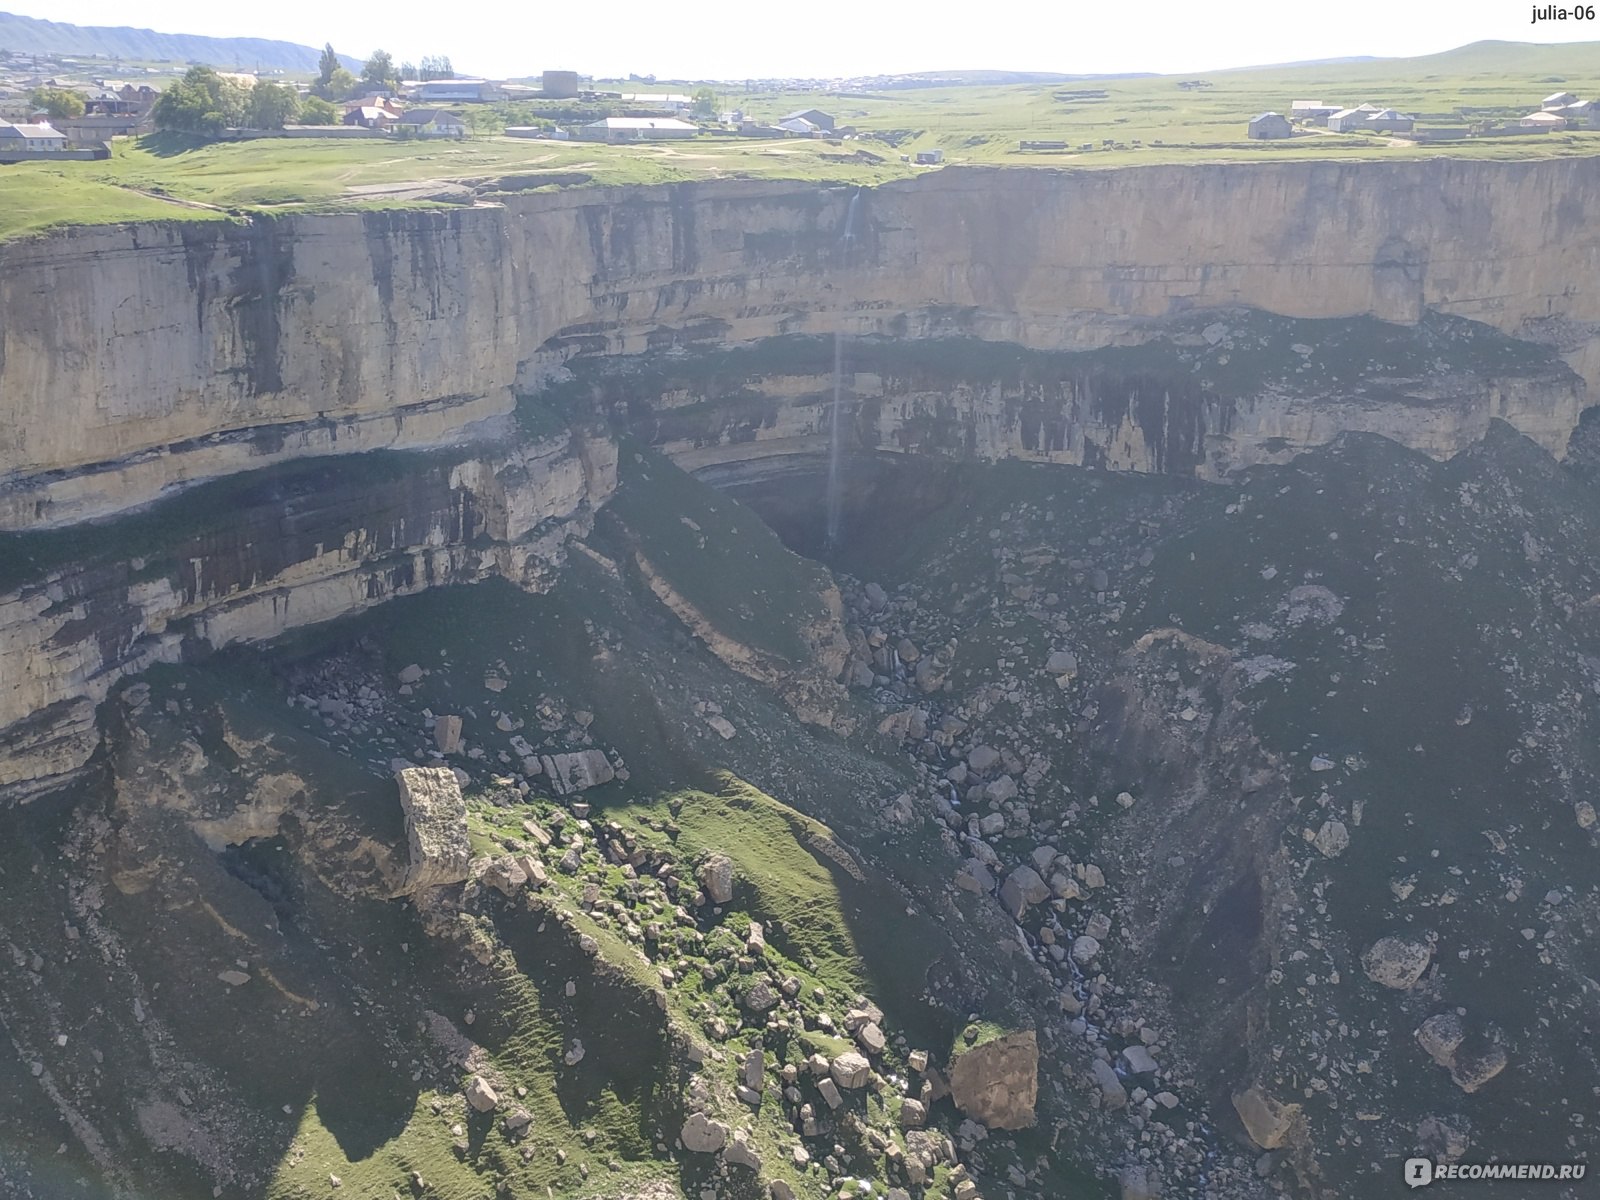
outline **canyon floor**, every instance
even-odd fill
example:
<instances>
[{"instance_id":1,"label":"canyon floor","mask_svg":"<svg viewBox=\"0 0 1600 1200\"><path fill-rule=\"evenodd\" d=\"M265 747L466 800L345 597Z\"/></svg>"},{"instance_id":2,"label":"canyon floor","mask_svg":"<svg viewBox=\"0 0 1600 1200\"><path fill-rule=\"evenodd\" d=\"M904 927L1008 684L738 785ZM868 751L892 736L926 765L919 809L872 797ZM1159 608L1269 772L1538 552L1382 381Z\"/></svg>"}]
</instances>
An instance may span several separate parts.
<instances>
[{"instance_id":1,"label":"canyon floor","mask_svg":"<svg viewBox=\"0 0 1600 1200\"><path fill-rule=\"evenodd\" d=\"M99 710L102 750L72 784L0 814L0 1008L11 1053L0 1055L0 1192L21 1197L862 1197L1400 1196L1403 1158L1586 1160L1600 1116L1594 718L1600 678L1597 427L1585 420L1564 462L1497 422L1481 442L1442 463L1366 434L1215 484L1064 466L856 456L845 464L842 538L825 543L824 466L715 491L631 439L620 442L618 489L543 595L496 580L432 590L275 641L160 666L117 686ZM189 492L154 510L173 525L200 518Z\"/></svg>"}]
</instances>

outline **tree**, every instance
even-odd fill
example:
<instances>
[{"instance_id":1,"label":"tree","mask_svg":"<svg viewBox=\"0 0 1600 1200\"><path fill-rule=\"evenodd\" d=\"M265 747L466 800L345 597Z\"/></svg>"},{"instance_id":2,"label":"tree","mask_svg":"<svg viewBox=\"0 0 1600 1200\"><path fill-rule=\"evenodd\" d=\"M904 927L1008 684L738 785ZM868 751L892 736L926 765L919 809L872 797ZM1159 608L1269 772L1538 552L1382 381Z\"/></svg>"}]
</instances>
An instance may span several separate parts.
<instances>
[{"instance_id":1,"label":"tree","mask_svg":"<svg viewBox=\"0 0 1600 1200\"><path fill-rule=\"evenodd\" d=\"M319 83L326 87L330 82L335 72L343 68L338 55L329 42L326 44L319 61Z\"/></svg>"},{"instance_id":2,"label":"tree","mask_svg":"<svg viewBox=\"0 0 1600 1200\"><path fill-rule=\"evenodd\" d=\"M455 75L449 56L425 56L421 62L421 73L419 77L423 81L438 79L453 79Z\"/></svg>"},{"instance_id":3,"label":"tree","mask_svg":"<svg viewBox=\"0 0 1600 1200\"><path fill-rule=\"evenodd\" d=\"M719 99L716 94L710 87L702 86L693 93L693 112L697 117L708 118L715 116Z\"/></svg>"},{"instance_id":4,"label":"tree","mask_svg":"<svg viewBox=\"0 0 1600 1200\"><path fill-rule=\"evenodd\" d=\"M66 89L45 87L38 87L30 95L30 103L36 108L43 108L53 120L63 120L82 116L85 110L84 99L77 93Z\"/></svg>"},{"instance_id":5,"label":"tree","mask_svg":"<svg viewBox=\"0 0 1600 1200\"><path fill-rule=\"evenodd\" d=\"M354 75L343 67L339 67L334 70L326 81L320 81L312 86L312 94L326 100L342 100L357 91L358 81Z\"/></svg>"},{"instance_id":6,"label":"tree","mask_svg":"<svg viewBox=\"0 0 1600 1200\"><path fill-rule=\"evenodd\" d=\"M462 119L471 129L475 137L481 136L486 132L494 132L497 125L503 131L504 125L503 120L493 112L479 107L469 107L465 112Z\"/></svg>"},{"instance_id":7,"label":"tree","mask_svg":"<svg viewBox=\"0 0 1600 1200\"><path fill-rule=\"evenodd\" d=\"M387 51L375 50L364 66L361 76L361 81L374 88L385 90L394 87L395 73L392 57Z\"/></svg>"},{"instance_id":8,"label":"tree","mask_svg":"<svg viewBox=\"0 0 1600 1200\"><path fill-rule=\"evenodd\" d=\"M298 123L304 125L326 125L337 124L339 120L339 111L335 105L329 101L316 96L312 96L300 102L299 108Z\"/></svg>"},{"instance_id":9,"label":"tree","mask_svg":"<svg viewBox=\"0 0 1600 1200\"><path fill-rule=\"evenodd\" d=\"M300 103L296 91L291 87L262 80L249 93L247 117L249 125L254 128L267 130L280 129L296 120Z\"/></svg>"},{"instance_id":10,"label":"tree","mask_svg":"<svg viewBox=\"0 0 1600 1200\"><path fill-rule=\"evenodd\" d=\"M238 125L245 119L249 100L245 89L222 79L215 70L203 65L190 68L181 79L164 90L151 112L158 128L214 135L229 127Z\"/></svg>"},{"instance_id":11,"label":"tree","mask_svg":"<svg viewBox=\"0 0 1600 1200\"><path fill-rule=\"evenodd\" d=\"M417 66L413 63L409 62L403 62L399 68L398 74L401 81L416 80L426 77L419 75Z\"/></svg>"}]
</instances>

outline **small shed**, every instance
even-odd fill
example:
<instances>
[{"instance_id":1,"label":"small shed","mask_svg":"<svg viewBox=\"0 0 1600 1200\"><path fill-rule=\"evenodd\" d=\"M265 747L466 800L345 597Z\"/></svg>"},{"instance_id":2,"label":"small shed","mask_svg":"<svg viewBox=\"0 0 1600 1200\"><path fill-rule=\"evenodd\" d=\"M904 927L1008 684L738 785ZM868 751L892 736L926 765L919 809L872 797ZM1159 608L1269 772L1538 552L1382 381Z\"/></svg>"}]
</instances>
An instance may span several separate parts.
<instances>
[{"instance_id":1,"label":"small shed","mask_svg":"<svg viewBox=\"0 0 1600 1200\"><path fill-rule=\"evenodd\" d=\"M914 158L915 163L922 165L938 165L944 161L944 153L941 148L916 151Z\"/></svg>"},{"instance_id":2,"label":"small shed","mask_svg":"<svg viewBox=\"0 0 1600 1200\"><path fill-rule=\"evenodd\" d=\"M1258 115L1248 122L1248 138L1259 140L1270 140L1290 138L1293 132L1289 119L1276 112L1269 111Z\"/></svg>"}]
</instances>

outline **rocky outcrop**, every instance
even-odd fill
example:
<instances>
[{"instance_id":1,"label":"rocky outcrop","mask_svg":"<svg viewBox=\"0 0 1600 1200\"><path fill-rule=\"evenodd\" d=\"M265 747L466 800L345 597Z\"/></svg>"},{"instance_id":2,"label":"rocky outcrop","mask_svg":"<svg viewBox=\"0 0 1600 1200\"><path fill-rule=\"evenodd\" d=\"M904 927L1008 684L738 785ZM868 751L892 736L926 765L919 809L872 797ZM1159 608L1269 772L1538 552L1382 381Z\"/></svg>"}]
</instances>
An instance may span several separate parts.
<instances>
[{"instance_id":1,"label":"rocky outcrop","mask_svg":"<svg viewBox=\"0 0 1600 1200\"><path fill-rule=\"evenodd\" d=\"M757 181L541 192L474 209L257 218L248 223L161 224L73 230L0 247L0 401L10 417L0 436L0 529L64 524L144 504L172 486L310 455L448 444L481 431L571 353L631 353L658 346L749 342L787 332L916 338L960 334L1033 348L1085 350L1138 339L1138 322L1187 311L1240 305L1300 318L1367 316L1409 324L1438 309L1552 346L1592 386L1600 380L1600 287L1591 268L1600 234L1582 215L1600 179L1600 162L1578 157L1524 162L1287 163L1078 171L951 169L883 186L864 196L848 263L840 246L851 190ZM1540 435L1558 442L1561 412Z\"/></svg>"},{"instance_id":2,"label":"rocky outcrop","mask_svg":"<svg viewBox=\"0 0 1600 1200\"><path fill-rule=\"evenodd\" d=\"M961 1111L991 1129L1020 1129L1033 1125L1038 1091L1038 1046L1035 1031L1028 1030L998 1037L962 1051L951 1061L949 1084L954 1102Z\"/></svg>"}]
</instances>

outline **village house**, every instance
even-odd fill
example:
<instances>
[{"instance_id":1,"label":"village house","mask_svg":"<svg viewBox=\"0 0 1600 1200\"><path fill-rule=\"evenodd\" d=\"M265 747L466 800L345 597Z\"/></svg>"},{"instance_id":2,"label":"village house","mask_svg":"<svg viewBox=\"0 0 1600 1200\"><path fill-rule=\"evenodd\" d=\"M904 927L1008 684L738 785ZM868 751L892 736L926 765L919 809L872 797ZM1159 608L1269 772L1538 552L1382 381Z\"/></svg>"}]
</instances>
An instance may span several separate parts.
<instances>
[{"instance_id":1,"label":"village house","mask_svg":"<svg viewBox=\"0 0 1600 1200\"><path fill-rule=\"evenodd\" d=\"M914 162L919 165L934 165L941 164L944 159L944 153L942 149L935 148L926 150L915 151Z\"/></svg>"},{"instance_id":2,"label":"village house","mask_svg":"<svg viewBox=\"0 0 1600 1200\"><path fill-rule=\"evenodd\" d=\"M1330 131L1338 133L1357 131L1365 127L1370 113L1353 108L1341 110L1329 116L1327 126Z\"/></svg>"},{"instance_id":3,"label":"village house","mask_svg":"<svg viewBox=\"0 0 1600 1200\"><path fill-rule=\"evenodd\" d=\"M700 130L694 124L675 118L647 117L609 117L580 126L574 133L580 140L610 142L625 142L686 139L696 136Z\"/></svg>"},{"instance_id":4,"label":"village house","mask_svg":"<svg viewBox=\"0 0 1600 1200\"><path fill-rule=\"evenodd\" d=\"M465 123L458 114L441 109L431 108L422 108L408 111L394 121L393 127L397 132L411 136L425 138L465 138L467 131Z\"/></svg>"},{"instance_id":5,"label":"village house","mask_svg":"<svg viewBox=\"0 0 1600 1200\"><path fill-rule=\"evenodd\" d=\"M68 137L47 123L21 124L0 123L0 156L9 151L65 151L68 147Z\"/></svg>"},{"instance_id":6,"label":"village house","mask_svg":"<svg viewBox=\"0 0 1600 1200\"><path fill-rule=\"evenodd\" d=\"M1288 138L1294 135L1289 119L1276 112L1264 112L1249 121L1247 131L1249 138L1257 140L1271 140Z\"/></svg>"},{"instance_id":7,"label":"village house","mask_svg":"<svg viewBox=\"0 0 1600 1200\"><path fill-rule=\"evenodd\" d=\"M1578 97L1569 92L1558 92L1544 98L1541 102L1541 110L1561 109L1578 101Z\"/></svg>"},{"instance_id":8,"label":"village house","mask_svg":"<svg viewBox=\"0 0 1600 1200\"><path fill-rule=\"evenodd\" d=\"M357 105L349 108L343 116L342 123L346 126L356 126L372 129L387 129L395 125L400 120L399 115L385 107L377 105Z\"/></svg>"}]
</instances>

